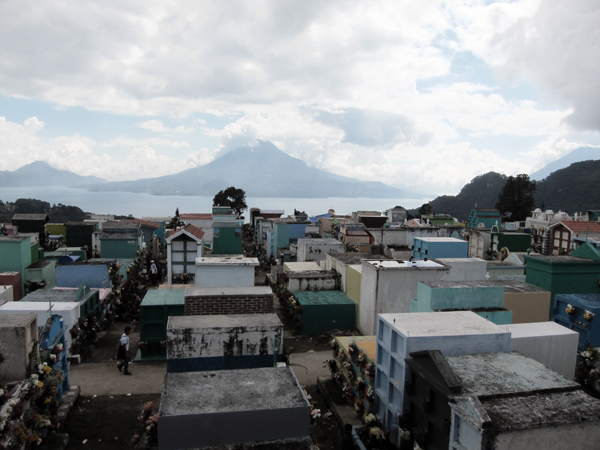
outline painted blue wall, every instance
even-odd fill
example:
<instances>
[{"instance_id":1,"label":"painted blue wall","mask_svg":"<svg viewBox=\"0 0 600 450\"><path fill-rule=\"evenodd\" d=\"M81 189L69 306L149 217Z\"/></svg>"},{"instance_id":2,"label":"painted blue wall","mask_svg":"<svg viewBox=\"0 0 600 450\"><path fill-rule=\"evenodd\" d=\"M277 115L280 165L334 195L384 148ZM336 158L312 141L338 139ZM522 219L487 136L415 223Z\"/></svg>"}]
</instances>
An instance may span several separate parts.
<instances>
[{"instance_id":1,"label":"painted blue wall","mask_svg":"<svg viewBox=\"0 0 600 450\"><path fill-rule=\"evenodd\" d=\"M58 265L55 272L56 276L56 287L77 287L82 283L91 288L111 288L108 268L105 264L79 265L63 264L65 265Z\"/></svg>"},{"instance_id":2,"label":"painted blue wall","mask_svg":"<svg viewBox=\"0 0 600 450\"><path fill-rule=\"evenodd\" d=\"M413 259L422 259L427 258L431 260L434 260L438 258L468 258L468 242L460 240L429 241L418 238L414 238Z\"/></svg>"}]
</instances>

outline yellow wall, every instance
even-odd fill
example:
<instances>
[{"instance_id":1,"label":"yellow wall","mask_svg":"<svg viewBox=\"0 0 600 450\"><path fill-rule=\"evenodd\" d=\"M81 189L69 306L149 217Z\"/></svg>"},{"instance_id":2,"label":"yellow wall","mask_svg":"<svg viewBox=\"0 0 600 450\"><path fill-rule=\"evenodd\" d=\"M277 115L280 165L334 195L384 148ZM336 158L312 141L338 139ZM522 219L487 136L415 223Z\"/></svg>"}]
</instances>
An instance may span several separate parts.
<instances>
[{"instance_id":1,"label":"yellow wall","mask_svg":"<svg viewBox=\"0 0 600 450\"><path fill-rule=\"evenodd\" d=\"M65 237L66 237L66 228L64 224L60 224L48 223L45 226L47 232L51 235L61 235Z\"/></svg>"},{"instance_id":2,"label":"yellow wall","mask_svg":"<svg viewBox=\"0 0 600 450\"><path fill-rule=\"evenodd\" d=\"M357 303L357 324L359 319L360 309L361 278L362 265L348 265L346 272L346 294L353 300Z\"/></svg>"}]
</instances>

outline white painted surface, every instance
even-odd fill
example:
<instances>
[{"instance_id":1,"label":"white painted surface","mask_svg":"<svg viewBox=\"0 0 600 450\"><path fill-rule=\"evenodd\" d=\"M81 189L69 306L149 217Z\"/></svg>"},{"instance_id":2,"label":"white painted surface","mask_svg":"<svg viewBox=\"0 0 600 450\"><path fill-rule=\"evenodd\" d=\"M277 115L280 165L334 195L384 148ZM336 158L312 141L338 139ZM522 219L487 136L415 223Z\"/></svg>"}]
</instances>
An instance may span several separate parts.
<instances>
[{"instance_id":1,"label":"white painted surface","mask_svg":"<svg viewBox=\"0 0 600 450\"><path fill-rule=\"evenodd\" d=\"M298 262L311 261L319 262L325 260L327 253L344 253L345 251L343 243L335 239L302 239L298 239L298 249L297 258Z\"/></svg>"},{"instance_id":2,"label":"white painted surface","mask_svg":"<svg viewBox=\"0 0 600 450\"><path fill-rule=\"evenodd\" d=\"M376 328L377 315L384 313L410 313L410 298L416 298L418 281L440 281L450 268L432 261L424 261L404 262L392 260L383 261L363 261L359 323L359 329L366 335L374 335Z\"/></svg>"},{"instance_id":3,"label":"white painted surface","mask_svg":"<svg viewBox=\"0 0 600 450\"><path fill-rule=\"evenodd\" d=\"M317 263L313 262L285 262L283 265L283 273L298 271L315 270L321 270L321 267Z\"/></svg>"},{"instance_id":4,"label":"white painted surface","mask_svg":"<svg viewBox=\"0 0 600 450\"><path fill-rule=\"evenodd\" d=\"M450 267L450 272L444 275L441 281L481 281L485 280L487 265L486 261L478 258L438 258L436 261Z\"/></svg>"},{"instance_id":5,"label":"white painted surface","mask_svg":"<svg viewBox=\"0 0 600 450\"><path fill-rule=\"evenodd\" d=\"M253 265L241 265L227 264L223 265L219 264L212 265L208 264L197 264L196 268L195 285L199 287L233 287L254 286L254 277L255 271Z\"/></svg>"},{"instance_id":6,"label":"white painted surface","mask_svg":"<svg viewBox=\"0 0 600 450\"><path fill-rule=\"evenodd\" d=\"M539 362L569 380L574 380L579 334L555 322L535 322L537 323L516 324L506 325L506 329L511 332L511 350L515 350Z\"/></svg>"},{"instance_id":7,"label":"white painted surface","mask_svg":"<svg viewBox=\"0 0 600 450\"><path fill-rule=\"evenodd\" d=\"M0 285L0 301L5 299L8 303L14 301L14 289L12 285Z\"/></svg>"},{"instance_id":8,"label":"white painted surface","mask_svg":"<svg viewBox=\"0 0 600 450\"><path fill-rule=\"evenodd\" d=\"M6 303L0 307L0 314L13 314L36 313L38 318L38 326L43 326L50 316L48 303L40 302L32 302L21 301ZM65 334L66 348L70 348L72 341L71 335L68 331L78 322L79 316L79 310L80 304L77 302L56 302L52 304L52 313L61 316L65 324L68 328Z\"/></svg>"}]
</instances>

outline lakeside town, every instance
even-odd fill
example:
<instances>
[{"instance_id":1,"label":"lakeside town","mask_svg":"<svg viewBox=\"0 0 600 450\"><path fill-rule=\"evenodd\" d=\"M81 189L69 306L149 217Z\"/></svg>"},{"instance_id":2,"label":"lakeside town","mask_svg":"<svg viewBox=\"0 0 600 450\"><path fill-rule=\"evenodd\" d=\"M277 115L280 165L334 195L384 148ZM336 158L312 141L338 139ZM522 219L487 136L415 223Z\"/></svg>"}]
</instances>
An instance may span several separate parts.
<instances>
[{"instance_id":1,"label":"lakeside town","mask_svg":"<svg viewBox=\"0 0 600 450\"><path fill-rule=\"evenodd\" d=\"M17 214L1 228L0 245L0 441L2 448L77 449L81 448L188 449L205 448L514 449L542 445L546 448L596 448L600 438L600 327L595 315L600 313L600 210L588 210L573 215L536 208L521 221L492 207L473 207L467 221L423 208L418 218L399 205L384 211L325 212L312 217L298 210L286 217L283 209L247 208L243 190L229 188L216 194L212 211L186 212L169 217L121 218L94 214L79 222L54 223L48 214Z\"/></svg>"}]
</instances>

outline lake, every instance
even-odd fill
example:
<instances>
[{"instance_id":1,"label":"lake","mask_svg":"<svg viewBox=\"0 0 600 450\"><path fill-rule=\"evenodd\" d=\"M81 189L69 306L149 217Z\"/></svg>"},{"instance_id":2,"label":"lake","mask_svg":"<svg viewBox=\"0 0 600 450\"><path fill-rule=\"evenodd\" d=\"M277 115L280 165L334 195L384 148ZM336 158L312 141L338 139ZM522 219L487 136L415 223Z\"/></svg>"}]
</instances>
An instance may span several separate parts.
<instances>
[{"instance_id":1,"label":"lake","mask_svg":"<svg viewBox=\"0 0 600 450\"><path fill-rule=\"evenodd\" d=\"M197 196L155 196L143 193L111 192L92 192L81 189L54 187L36 187L24 188L0 187L0 200L13 202L19 198L34 198L54 204L60 203L67 205L76 206L87 212L97 214L132 215L136 217L149 216L172 216L175 212L175 208L179 208L180 213L203 213L210 212L212 207L212 197ZM285 209L285 215L292 214L294 210L304 211L310 215L325 214L331 207L339 214L349 214L353 211L362 210L370 210L383 211L398 205L408 209L418 207L430 200L425 198L417 199L384 199L331 197L327 198L269 198L247 197L246 201L249 207L257 207L263 209Z\"/></svg>"}]
</instances>

